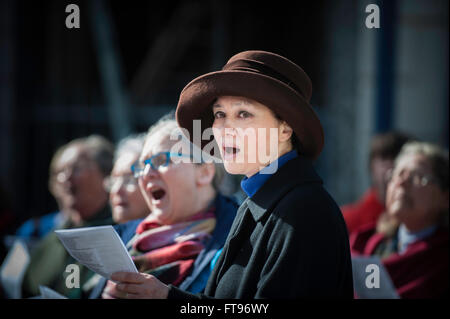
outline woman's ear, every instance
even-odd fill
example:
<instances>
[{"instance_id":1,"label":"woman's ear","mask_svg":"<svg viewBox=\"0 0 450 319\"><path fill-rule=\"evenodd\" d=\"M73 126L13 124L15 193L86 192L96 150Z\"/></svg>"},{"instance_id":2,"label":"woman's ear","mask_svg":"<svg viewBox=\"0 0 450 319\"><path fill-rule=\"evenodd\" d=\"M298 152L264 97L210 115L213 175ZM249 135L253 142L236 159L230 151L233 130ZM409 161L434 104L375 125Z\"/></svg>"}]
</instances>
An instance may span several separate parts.
<instances>
[{"instance_id":1,"label":"woman's ear","mask_svg":"<svg viewBox=\"0 0 450 319\"><path fill-rule=\"evenodd\" d=\"M213 163L203 163L205 164L195 165L196 173L195 171L196 177L196 182L197 186L205 186L209 184L211 184L215 174L215 167Z\"/></svg>"},{"instance_id":2,"label":"woman's ear","mask_svg":"<svg viewBox=\"0 0 450 319\"><path fill-rule=\"evenodd\" d=\"M280 142L284 142L289 141L293 133L293 129L290 126L286 121L281 121L281 123L279 127L279 140Z\"/></svg>"}]
</instances>

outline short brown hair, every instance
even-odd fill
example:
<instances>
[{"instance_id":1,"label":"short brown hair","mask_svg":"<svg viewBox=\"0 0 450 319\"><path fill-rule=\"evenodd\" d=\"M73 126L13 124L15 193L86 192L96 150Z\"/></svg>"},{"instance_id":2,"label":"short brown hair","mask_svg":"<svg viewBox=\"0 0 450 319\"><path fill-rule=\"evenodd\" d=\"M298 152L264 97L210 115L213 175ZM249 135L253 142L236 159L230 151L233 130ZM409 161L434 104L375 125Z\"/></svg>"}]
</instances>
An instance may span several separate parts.
<instances>
[{"instance_id":1,"label":"short brown hair","mask_svg":"<svg viewBox=\"0 0 450 319\"><path fill-rule=\"evenodd\" d=\"M404 133L391 131L384 133L378 134L373 137L371 142L369 158L369 165L371 164L374 158L378 158L394 160L397 156L405 143L412 140L414 138Z\"/></svg>"}]
</instances>

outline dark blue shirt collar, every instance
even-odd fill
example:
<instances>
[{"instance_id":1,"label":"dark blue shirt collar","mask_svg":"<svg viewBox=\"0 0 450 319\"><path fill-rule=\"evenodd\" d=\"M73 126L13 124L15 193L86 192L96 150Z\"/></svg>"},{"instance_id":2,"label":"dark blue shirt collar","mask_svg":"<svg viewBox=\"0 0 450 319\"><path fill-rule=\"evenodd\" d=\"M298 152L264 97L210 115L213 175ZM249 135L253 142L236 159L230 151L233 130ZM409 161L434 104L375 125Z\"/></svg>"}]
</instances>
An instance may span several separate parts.
<instances>
[{"instance_id":1,"label":"dark blue shirt collar","mask_svg":"<svg viewBox=\"0 0 450 319\"><path fill-rule=\"evenodd\" d=\"M293 150L283 155L257 173L251 176L250 178L246 177L241 181L241 187L247 195L248 197L252 197L271 176L275 172L282 166L287 162L292 159L298 157L297 150Z\"/></svg>"}]
</instances>

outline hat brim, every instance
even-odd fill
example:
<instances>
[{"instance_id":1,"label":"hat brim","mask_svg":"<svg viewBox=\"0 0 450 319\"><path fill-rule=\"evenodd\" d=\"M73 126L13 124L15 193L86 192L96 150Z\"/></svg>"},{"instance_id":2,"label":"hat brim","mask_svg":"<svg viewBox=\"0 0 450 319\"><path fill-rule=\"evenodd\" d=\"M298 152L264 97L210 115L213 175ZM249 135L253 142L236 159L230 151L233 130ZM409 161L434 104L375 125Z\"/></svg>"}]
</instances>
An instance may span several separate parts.
<instances>
[{"instance_id":1,"label":"hat brim","mask_svg":"<svg viewBox=\"0 0 450 319\"><path fill-rule=\"evenodd\" d=\"M324 135L322 126L318 117L307 101L292 88L284 83L273 78L259 73L237 70L226 70L205 74L191 81L181 92L176 112L176 119L180 127L188 130L190 141L203 149L207 145L213 141L213 137L209 139L193 140L193 120L201 120L201 134L206 129L212 126L213 121L212 104L219 96L241 96L255 100L268 107L291 126L301 144L302 155L314 160L319 156L324 144Z\"/></svg>"}]
</instances>

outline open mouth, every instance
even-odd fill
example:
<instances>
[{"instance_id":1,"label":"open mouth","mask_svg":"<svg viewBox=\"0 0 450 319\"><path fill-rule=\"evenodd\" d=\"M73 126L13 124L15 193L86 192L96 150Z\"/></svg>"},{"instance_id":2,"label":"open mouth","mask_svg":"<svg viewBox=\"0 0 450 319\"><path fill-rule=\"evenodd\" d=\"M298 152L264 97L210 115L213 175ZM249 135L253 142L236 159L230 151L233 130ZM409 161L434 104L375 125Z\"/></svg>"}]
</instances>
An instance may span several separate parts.
<instances>
[{"instance_id":1,"label":"open mouth","mask_svg":"<svg viewBox=\"0 0 450 319\"><path fill-rule=\"evenodd\" d=\"M152 191L151 192L152 196L155 201L159 201L160 200L165 196L166 193L167 192L162 189L156 189Z\"/></svg>"},{"instance_id":2,"label":"open mouth","mask_svg":"<svg viewBox=\"0 0 450 319\"><path fill-rule=\"evenodd\" d=\"M224 154L230 155L234 155L238 153L240 150L239 148L235 147L226 147L224 146L223 148Z\"/></svg>"}]
</instances>

